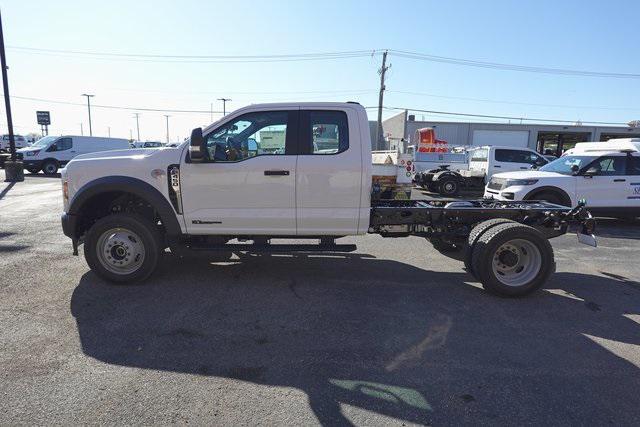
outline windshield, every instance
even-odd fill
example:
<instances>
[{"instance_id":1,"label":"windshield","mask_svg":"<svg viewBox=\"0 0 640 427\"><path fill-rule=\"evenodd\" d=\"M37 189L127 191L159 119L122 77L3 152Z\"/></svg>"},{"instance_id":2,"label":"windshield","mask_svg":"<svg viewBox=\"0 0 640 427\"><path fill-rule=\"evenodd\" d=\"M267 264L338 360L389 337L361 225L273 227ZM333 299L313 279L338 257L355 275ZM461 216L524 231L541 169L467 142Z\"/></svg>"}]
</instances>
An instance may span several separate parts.
<instances>
[{"instance_id":1,"label":"windshield","mask_svg":"<svg viewBox=\"0 0 640 427\"><path fill-rule=\"evenodd\" d=\"M596 156L584 156L570 155L568 156L564 156L553 161L544 166L539 169L541 171L550 172L554 172L562 174L569 175L573 174L572 166L576 165L580 169L590 163L598 157Z\"/></svg>"},{"instance_id":2,"label":"windshield","mask_svg":"<svg viewBox=\"0 0 640 427\"><path fill-rule=\"evenodd\" d=\"M56 136L47 136L40 139L32 144L31 147L45 147L47 146L52 142L58 139L58 137Z\"/></svg>"}]
</instances>

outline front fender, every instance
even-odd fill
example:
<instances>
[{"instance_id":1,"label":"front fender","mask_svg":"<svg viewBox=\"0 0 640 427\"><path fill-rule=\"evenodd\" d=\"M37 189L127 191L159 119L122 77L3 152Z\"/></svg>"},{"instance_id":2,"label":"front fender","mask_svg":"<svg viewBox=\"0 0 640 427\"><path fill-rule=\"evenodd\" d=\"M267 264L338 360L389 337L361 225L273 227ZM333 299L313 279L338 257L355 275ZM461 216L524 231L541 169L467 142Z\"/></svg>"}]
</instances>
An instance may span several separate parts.
<instances>
[{"instance_id":1,"label":"front fender","mask_svg":"<svg viewBox=\"0 0 640 427\"><path fill-rule=\"evenodd\" d=\"M168 235L175 236L183 234L176 213L169 200L153 186L139 179L125 176L107 176L88 182L77 191L70 202L67 215L73 217L78 217L82 212L83 206L93 197L102 193L113 192L123 192L132 194L145 200L156 209ZM75 220L67 220L74 225L71 231L72 226L69 224L65 233L69 232L75 235Z\"/></svg>"}]
</instances>

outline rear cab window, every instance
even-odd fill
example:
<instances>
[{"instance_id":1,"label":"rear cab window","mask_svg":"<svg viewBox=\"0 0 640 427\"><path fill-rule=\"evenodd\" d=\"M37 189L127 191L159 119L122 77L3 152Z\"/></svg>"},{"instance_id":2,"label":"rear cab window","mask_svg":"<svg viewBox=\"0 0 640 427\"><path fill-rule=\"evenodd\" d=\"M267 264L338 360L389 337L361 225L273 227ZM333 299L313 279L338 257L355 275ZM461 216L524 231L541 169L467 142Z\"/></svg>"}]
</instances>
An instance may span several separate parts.
<instances>
[{"instance_id":1,"label":"rear cab window","mask_svg":"<svg viewBox=\"0 0 640 427\"><path fill-rule=\"evenodd\" d=\"M304 110L301 112L302 130L302 141L301 154L318 155L332 155L341 153L345 151L349 148L349 132L347 115L344 111L314 110Z\"/></svg>"}]
</instances>

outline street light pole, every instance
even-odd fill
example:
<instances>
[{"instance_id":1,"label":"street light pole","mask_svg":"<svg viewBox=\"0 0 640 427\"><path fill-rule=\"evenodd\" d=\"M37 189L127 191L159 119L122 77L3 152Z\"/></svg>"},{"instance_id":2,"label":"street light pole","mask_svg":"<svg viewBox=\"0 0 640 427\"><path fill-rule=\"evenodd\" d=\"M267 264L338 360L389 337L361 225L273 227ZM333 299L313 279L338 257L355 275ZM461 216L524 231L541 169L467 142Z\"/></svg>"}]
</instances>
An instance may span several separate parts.
<instances>
[{"instance_id":1,"label":"street light pole","mask_svg":"<svg viewBox=\"0 0 640 427\"><path fill-rule=\"evenodd\" d=\"M140 136L139 121L139 117L140 113L134 113L136 119L137 133L137 141L140 141Z\"/></svg>"},{"instance_id":2,"label":"street light pole","mask_svg":"<svg viewBox=\"0 0 640 427\"><path fill-rule=\"evenodd\" d=\"M87 97L88 114L89 124L89 131L91 137L92 135L92 128L91 117L90 102L90 98L95 96L92 94L83 94L81 95Z\"/></svg>"},{"instance_id":3,"label":"street light pole","mask_svg":"<svg viewBox=\"0 0 640 427\"><path fill-rule=\"evenodd\" d=\"M223 116L226 116L226 102L231 101L233 101L229 98L218 98L219 101L220 99L223 103Z\"/></svg>"},{"instance_id":4,"label":"street light pole","mask_svg":"<svg viewBox=\"0 0 640 427\"><path fill-rule=\"evenodd\" d=\"M83 130L83 123L81 122L82 123L78 123L80 124L81 136L82 136L84 135Z\"/></svg>"},{"instance_id":5,"label":"street light pole","mask_svg":"<svg viewBox=\"0 0 640 427\"><path fill-rule=\"evenodd\" d=\"M166 142L169 143L169 119L170 115L164 115L166 119Z\"/></svg>"}]
</instances>

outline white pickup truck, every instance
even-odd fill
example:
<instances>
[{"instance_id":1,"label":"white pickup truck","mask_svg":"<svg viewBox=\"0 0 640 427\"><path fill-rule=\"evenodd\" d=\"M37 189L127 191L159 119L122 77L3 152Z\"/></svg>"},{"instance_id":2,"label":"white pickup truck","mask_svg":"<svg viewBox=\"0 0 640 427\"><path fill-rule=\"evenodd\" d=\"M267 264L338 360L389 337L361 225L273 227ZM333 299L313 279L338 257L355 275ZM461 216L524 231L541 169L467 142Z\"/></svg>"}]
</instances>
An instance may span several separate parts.
<instances>
[{"instance_id":1,"label":"white pickup truck","mask_svg":"<svg viewBox=\"0 0 640 427\"><path fill-rule=\"evenodd\" d=\"M83 243L85 257L92 270L105 279L118 282L138 281L150 277L167 247L179 257L196 250L237 252L244 251L354 251L356 246L334 242L338 237L375 233L386 237L423 236L440 248L464 250L466 268L491 292L511 296L524 295L540 287L554 270L554 256L548 238L565 233L570 222L578 222L582 227L583 239L591 241L594 224L588 212L579 206L573 209L541 202L450 201L372 200L372 160L368 120L364 107L355 103L292 103L253 105L236 111L204 129L194 128L189 142L175 148L111 151L75 157L61 172L64 206L62 225L64 233L72 239L75 255L79 244ZM274 238L319 240L319 244L275 244Z\"/></svg>"}]
</instances>

